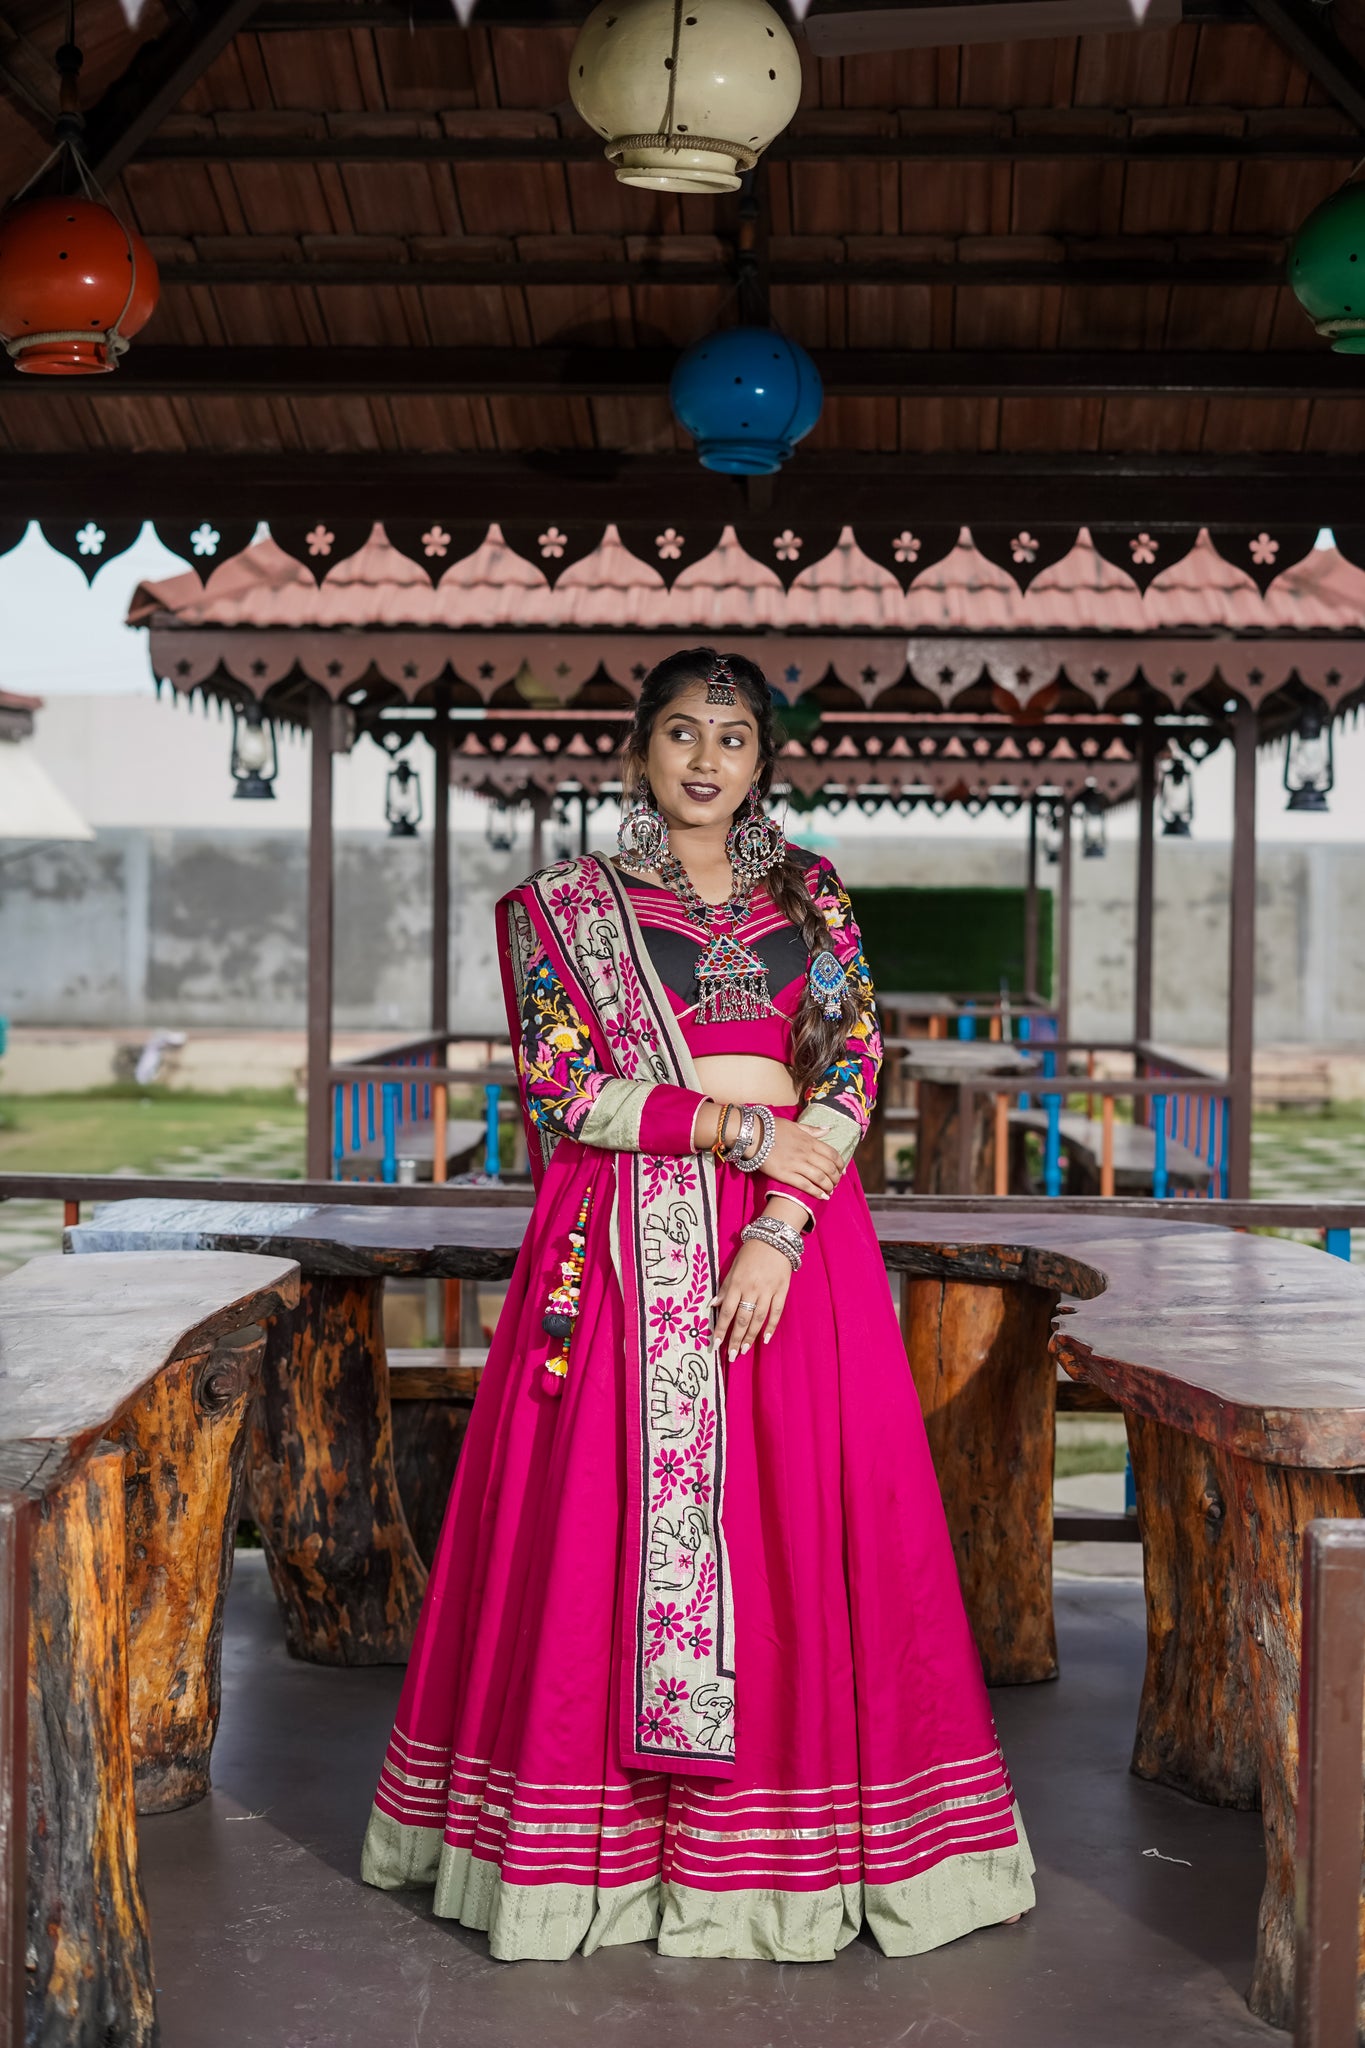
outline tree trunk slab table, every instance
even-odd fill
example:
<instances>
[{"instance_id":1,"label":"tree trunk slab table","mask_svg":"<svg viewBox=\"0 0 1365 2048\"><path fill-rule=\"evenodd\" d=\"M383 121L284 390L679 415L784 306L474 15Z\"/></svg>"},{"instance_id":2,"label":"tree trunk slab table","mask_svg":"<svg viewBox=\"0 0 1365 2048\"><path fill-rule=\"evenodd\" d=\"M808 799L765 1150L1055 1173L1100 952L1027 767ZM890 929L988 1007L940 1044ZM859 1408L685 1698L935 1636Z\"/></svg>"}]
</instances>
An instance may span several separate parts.
<instances>
[{"instance_id":1,"label":"tree trunk slab table","mask_svg":"<svg viewBox=\"0 0 1365 2048\"><path fill-rule=\"evenodd\" d=\"M35 1259L0 1281L0 1468L8 1567L18 1574L27 1555L28 1633L10 1644L21 1688L27 1671L27 2038L50 2048L155 2040L154 1983L134 1819L202 1798L218 1719L220 1644L249 1408L265 1347L261 1323L298 1299L298 1269L288 1260L207 1255ZM4 1900L7 1926L17 1902Z\"/></svg>"},{"instance_id":2,"label":"tree trunk slab table","mask_svg":"<svg viewBox=\"0 0 1365 2048\"><path fill-rule=\"evenodd\" d=\"M405 1662L426 1582L426 1567L406 1522L395 1469L389 1374L382 1325L382 1291L385 1278L503 1279L510 1274L529 1214L529 1189L524 1205L486 1208L253 1205L142 1200L106 1205L92 1222L66 1231L67 1249L77 1253L186 1249L243 1252L293 1259L303 1271L298 1303L269 1322L260 1394L252 1409L247 1463L247 1498L261 1536L290 1651L306 1661L346 1666Z\"/></svg>"},{"instance_id":3,"label":"tree trunk slab table","mask_svg":"<svg viewBox=\"0 0 1365 2048\"><path fill-rule=\"evenodd\" d=\"M1365 1513L1365 1274L1308 1246L1179 1221L1073 1216L1045 1204L1017 1213L946 1214L886 1196L871 1205L885 1263L902 1274L906 1348L925 1412L970 1617L988 1678L997 1683L1046 1679L1057 1671L1051 1597L1051 1510L1056 1362L1105 1391L1127 1414L1144 1542L1149 1651L1133 1764L1139 1773L1207 1801L1264 1808L1268 1870L1252 2002L1259 2015L1283 2024L1291 2008L1293 1814L1300 1609L1297 1541L1306 1518ZM376 1291L385 1274L506 1279L525 1233L527 1207L322 1208L225 1216L200 1204L190 1241L295 1258L303 1268L306 1310L269 1352L264 1449L283 1469L291 1430L310 1438L296 1454L301 1475L329 1440L366 1446L388 1465L373 1481L392 1490L392 1463ZM293 1508L288 1471L274 1486L283 1528L311 1526L314 1587L343 1612L362 1574L332 1571L328 1520L339 1480L307 1489ZM121 1215L119 1204L70 1240L164 1242L165 1219ZM289 1382L290 1349L323 1354L310 1368L319 1389L294 1404ZM421 1565L413 1550L407 1589L411 1611L420 1597ZM297 1569L277 1537L276 1588ZM392 1547L381 1556L381 1579L392 1584Z\"/></svg>"},{"instance_id":4,"label":"tree trunk slab table","mask_svg":"<svg viewBox=\"0 0 1365 2048\"><path fill-rule=\"evenodd\" d=\"M995 1183L995 1104L987 1091L976 1095L970 1143L971 1172L964 1185L964 1144L960 1128L960 1087L964 1082L987 1083L992 1076L1013 1077L1040 1069L1038 1054L1024 1054L1007 1043L984 1040L925 1041L902 1048L896 1056L901 1077L917 1084L918 1108L914 1187L916 1195L992 1194Z\"/></svg>"},{"instance_id":5,"label":"tree trunk slab table","mask_svg":"<svg viewBox=\"0 0 1365 2048\"><path fill-rule=\"evenodd\" d=\"M1126 1254L1110 1274L1110 1291L1065 1320L1053 1342L1063 1368L1105 1388L1126 1412L1137 1484L1148 1596L1149 1654L1134 1769L1219 1804L1261 1805L1268 1863L1250 2002L1257 2015L1287 2027L1293 2018L1295 1818L1303 1528L1311 1519L1365 1516L1365 1276L1346 1262L1284 1240L1198 1232L1189 1244L1167 1236Z\"/></svg>"}]
</instances>

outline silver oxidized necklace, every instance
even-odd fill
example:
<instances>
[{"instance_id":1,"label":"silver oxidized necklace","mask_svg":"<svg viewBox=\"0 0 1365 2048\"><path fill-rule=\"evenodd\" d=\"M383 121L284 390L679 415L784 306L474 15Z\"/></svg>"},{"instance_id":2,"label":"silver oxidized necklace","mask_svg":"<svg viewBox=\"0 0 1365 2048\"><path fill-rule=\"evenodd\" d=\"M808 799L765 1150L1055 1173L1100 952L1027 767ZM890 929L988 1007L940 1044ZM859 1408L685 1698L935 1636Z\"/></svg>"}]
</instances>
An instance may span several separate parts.
<instances>
[{"instance_id":1,"label":"silver oxidized necklace","mask_svg":"<svg viewBox=\"0 0 1365 2048\"><path fill-rule=\"evenodd\" d=\"M774 1013L763 959L739 939L738 931L747 916L755 878L739 879L742 871L736 870L730 898L720 906L707 903L700 895L679 859L669 850L660 858L657 871L668 888L676 895L687 915L700 927L706 941L695 968L699 997L695 1015L699 1024L757 1021Z\"/></svg>"}]
</instances>

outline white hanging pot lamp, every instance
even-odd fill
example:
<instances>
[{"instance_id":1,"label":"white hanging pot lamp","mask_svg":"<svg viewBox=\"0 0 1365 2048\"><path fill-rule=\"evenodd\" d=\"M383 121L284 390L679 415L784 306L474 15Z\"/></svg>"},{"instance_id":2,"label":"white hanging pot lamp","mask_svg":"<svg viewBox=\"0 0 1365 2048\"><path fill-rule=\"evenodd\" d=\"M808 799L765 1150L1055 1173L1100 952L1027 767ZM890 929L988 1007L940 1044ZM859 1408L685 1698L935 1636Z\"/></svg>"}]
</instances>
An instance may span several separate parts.
<instances>
[{"instance_id":1,"label":"white hanging pot lamp","mask_svg":"<svg viewBox=\"0 0 1365 2048\"><path fill-rule=\"evenodd\" d=\"M580 114L606 141L605 153L623 184L657 190L703 193L738 189L741 172L752 169L759 155L792 118L801 94L801 70L796 46L781 17L763 0L601 0L581 29L570 60L570 93Z\"/></svg>"}]
</instances>

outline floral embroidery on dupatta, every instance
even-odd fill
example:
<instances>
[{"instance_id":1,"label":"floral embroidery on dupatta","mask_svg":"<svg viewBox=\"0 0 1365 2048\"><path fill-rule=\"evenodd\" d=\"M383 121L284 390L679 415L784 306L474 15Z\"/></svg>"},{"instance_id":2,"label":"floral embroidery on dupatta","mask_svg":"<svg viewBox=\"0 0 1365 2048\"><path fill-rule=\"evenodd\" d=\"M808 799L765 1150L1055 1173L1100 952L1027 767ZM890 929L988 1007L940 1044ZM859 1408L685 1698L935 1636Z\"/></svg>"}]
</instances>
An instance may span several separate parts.
<instances>
[{"instance_id":1,"label":"floral embroidery on dupatta","mask_svg":"<svg viewBox=\"0 0 1365 2048\"><path fill-rule=\"evenodd\" d=\"M660 1157L622 1151L615 1155L617 1196L613 1221L626 1315L629 1391L625 1610L630 1632L623 1646L622 1755L627 1766L723 1773L734 1759L734 1652L728 1569L720 1520L725 1445L723 1391L713 1353L709 1306L717 1288L715 1169L709 1157ZM624 892L604 864L588 856L534 876L513 899L517 989L523 1013L523 1077L528 1093L558 1098L551 1119L562 1132L581 1126L595 1097L611 1078L690 1085L690 1061L640 942ZM602 1071L580 1003L589 1008L609 1049L616 1075ZM553 935L548 942L538 935L525 901L532 901Z\"/></svg>"}]
</instances>

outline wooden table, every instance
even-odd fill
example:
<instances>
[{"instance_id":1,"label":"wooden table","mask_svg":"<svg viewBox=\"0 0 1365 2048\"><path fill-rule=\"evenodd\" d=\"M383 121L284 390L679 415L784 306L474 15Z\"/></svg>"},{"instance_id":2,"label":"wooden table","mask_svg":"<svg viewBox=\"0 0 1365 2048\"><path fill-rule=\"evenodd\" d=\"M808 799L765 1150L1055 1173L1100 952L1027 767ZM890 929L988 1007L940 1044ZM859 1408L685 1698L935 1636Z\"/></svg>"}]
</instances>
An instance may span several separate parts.
<instances>
[{"instance_id":1,"label":"wooden table","mask_svg":"<svg viewBox=\"0 0 1365 2048\"><path fill-rule=\"evenodd\" d=\"M27 1853L0 1828L0 1895L17 1863L27 1902L29 2039L67 2048L115 2039L134 2048L155 2040L154 1973L138 1866L136 1814L164 1811L204 1796L217 1721L223 1602L231 1569L247 1415L265 1345L260 1323L297 1300L298 1269L285 1259L195 1256L39 1257L0 1280L0 1521L7 1568L20 1568L27 1550L27 1629L6 1645L7 1677L36 1708L28 1725ZM7 1742L16 1702L0 1695L0 1779L12 1765ZM22 1904L0 1897L0 1962L10 1963L8 1933ZM0 1823L13 1795L22 1815L23 1782L10 1794L0 1782ZM0 1584L0 1643L7 1589Z\"/></svg>"},{"instance_id":2,"label":"wooden table","mask_svg":"<svg viewBox=\"0 0 1365 2048\"><path fill-rule=\"evenodd\" d=\"M342 1666L406 1661L427 1575L403 1513L395 1471L387 1362L382 1327L382 1290L385 1277L504 1278L509 1276L529 1214L529 1189L521 1206L478 1208L313 1206L137 1201L107 1205L92 1223L67 1230L67 1248L78 1252L191 1249L248 1252L295 1260L303 1273L298 1304L271 1319L248 1452L248 1491L292 1652L305 1660Z\"/></svg>"},{"instance_id":3,"label":"wooden table","mask_svg":"<svg viewBox=\"0 0 1365 2048\"><path fill-rule=\"evenodd\" d=\"M882 1211L875 1218L888 1265L906 1272L906 1342L925 1410L970 1612L988 1671L998 1676L1043 1676L1051 1629L1050 1531L1037 1503L1051 1465L1052 1360L1107 1391L1125 1411L1136 1482L1148 1614L1148 1655L1132 1764L1138 1774L1210 1803L1263 1810L1267 1866L1250 2003L1257 2015L1285 2027L1293 2018L1294 1817L1303 1525L1313 1519L1365 1515L1365 1272L1304 1244L1188 1224L1035 1214L1022 1219ZM1050 1359L1039 1357L1039 1339L1054 1322Z\"/></svg>"},{"instance_id":4,"label":"wooden table","mask_svg":"<svg viewBox=\"0 0 1365 2048\"><path fill-rule=\"evenodd\" d=\"M1365 1512L1365 1274L1308 1246L1176 1221L1071 1216L1042 1206L1021 1216L938 1214L885 1199L872 1206L885 1262L902 1273L907 1354L922 1399L967 1606L991 1682L1044 1680L1057 1672L1051 1584L1051 1512L1056 1360L1110 1392L1128 1415L1145 1552L1149 1653L1133 1760L1137 1772L1214 1803L1264 1806L1267 1878L1252 2007L1283 2025L1292 1995L1292 1807L1296 1758L1294 1715L1300 1622L1298 1539L1305 1518ZM310 1525L309 1570L323 1589L298 1593L300 1611L351 1613L353 1643L362 1628L364 1572L338 1570L332 1498L345 1495L328 1444L364 1445L375 1466L372 1498L345 1526L358 1549L367 1516L380 1548L377 1579L416 1606L421 1568L410 1566L374 1503L393 1494L376 1292L386 1272L506 1278L525 1230L526 1209L435 1208L249 1211L228 1222L204 1204L179 1238L294 1257L304 1269L306 1308L267 1357L268 1440L296 1446L291 1476L275 1487L279 1529ZM166 1242L166 1222L111 1213L71 1237L103 1243ZM302 1568L280 1550L276 1584Z\"/></svg>"},{"instance_id":5,"label":"wooden table","mask_svg":"<svg viewBox=\"0 0 1365 2048\"><path fill-rule=\"evenodd\" d=\"M983 1081L993 1076L1015 1076L1034 1071L1041 1065L1038 1054L1024 1054L1009 1044L984 1040L917 1041L895 1054L902 1076L917 1084L918 1108L914 1190L916 1194L990 1194L995 1186L995 1109L988 1092L977 1095L970 1142L971 1173L964 1185L964 1142L960 1130L960 1087L963 1082Z\"/></svg>"}]
</instances>

